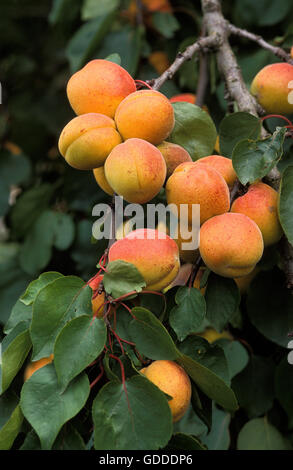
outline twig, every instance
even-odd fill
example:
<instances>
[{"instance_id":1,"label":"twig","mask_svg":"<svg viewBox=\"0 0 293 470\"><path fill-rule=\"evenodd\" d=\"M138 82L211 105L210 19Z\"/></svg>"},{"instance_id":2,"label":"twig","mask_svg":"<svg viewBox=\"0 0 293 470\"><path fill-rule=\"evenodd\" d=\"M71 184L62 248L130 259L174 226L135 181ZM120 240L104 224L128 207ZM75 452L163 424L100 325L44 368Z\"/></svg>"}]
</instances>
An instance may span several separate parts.
<instances>
[{"instance_id":1,"label":"twig","mask_svg":"<svg viewBox=\"0 0 293 470\"><path fill-rule=\"evenodd\" d=\"M259 35L254 34L244 29L239 28L232 24L228 22L227 27L231 34L247 39L257 43L262 48L269 51L281 59L287 62L293 66L293 60L289 54L283 49L272 45L266 41Z\"/></svg>"},{"instance_id":2,"label":"twig","mask_svg":"<svg viewBox=\"0 0 293 470\"><path fill-rule=\"evenodd\" d=\"M209 58L207 52L200 52L199 55L199 74L196 92L196 105L200 107L204 106L205 96L206 90L209 78L208 71ZM203 27L201 35L201 38L205 36L206 34L206 29L207 28Z\"/></svg>"}]
</instances>

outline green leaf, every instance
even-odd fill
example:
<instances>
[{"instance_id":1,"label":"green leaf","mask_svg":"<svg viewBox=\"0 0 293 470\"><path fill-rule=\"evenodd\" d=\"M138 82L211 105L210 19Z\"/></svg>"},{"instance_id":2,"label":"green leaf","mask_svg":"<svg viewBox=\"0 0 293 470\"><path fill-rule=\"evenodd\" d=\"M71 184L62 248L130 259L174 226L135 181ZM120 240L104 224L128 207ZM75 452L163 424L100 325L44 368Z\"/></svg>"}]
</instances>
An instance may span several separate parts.
<instances>
[{"instance_id":1,"label":"green leaf","mask_svg":"<svg viewBox=\"0 0 293 470\"><path fill-rule=\"evenodd\" d=\"M249 418L252 418L260 416L267 412L272 407L274 398L274 363L270 359L259 356L252 356L246 368L232 380L232 385L233 389L238 399L240 406L246 411Z\"/></svg>"},{"instance_id":2,"label":"green leaf","mask_svg":"<svg viewBox=\"0 0 293 470\"><path fill-rule=\"evenodd\" d=\"M174 433L175 432L193 435L201 438L202 435L206 434L208 429L206 424L202 421L195 411L191 403L187 410L181 419L173 424Z\"/></svg>"},{"instance_id":3,"label":"green leaf","mask_svg":"<svg viewBox=\"0 0 293 470\"><path fill-rule=\"evenodd\" d=\"M140 307L136 307L132 309L133 318L130 322L128 328L132 341L136 344L138 351L153 360L166 359L173 360L177 358L178 352L176 347L170 335L160 321L148 310Z\"/></svg>"},{"instance_id":4,"label":"green leaf","mask_svg":"<svg viewBox=\"0 0 293 470\"><path fill-rule=\"evenodd\" d=\"M9 450L12 446L15 439L20 431L23 420L23 416L20 407L18 403L18 399L15 395L11 394L6 394L0 397L0 450Z\"/></svg>"},{"instance_id":5,"label":"green leaf","mask_svg":"<svg viewBox=\"0 0 293 470\"><path fill-rule=\"evenodd\" d=\"M275 391L276 397L280 404L287 414L288 418L288 426L290 430L293 428L293 404L292 397L293 381L292 364L287 363L289 358L285 357L276 368L275 377Z\"/></svg>"},{"instance_id":6,"label":"green leaf","mask_svg":"<svg viewBox=\"0 0 293 470\"><path fill-rule=\"evenodd\" d=\"M196 160L200 158L211 154L213 151L217 136L217 130L212 120L206 111L195 105L185 102L177 102L172 104L175 115L175 126L168 140L185 148L188 152L193 160Z\"/></svg>"},{"instance_id":7,"label":"green leaf","mask_svg":"<svg viewBox=\"0 0 293 470\"><path fill-rule=\"evenodd\" d=\"M166 12L155 11L152 16L152 23L153 25L165 38L169 39L173 37L175 32L179 29L180 29L180 25L176 18L171 14Z\"/></svg>"},{"instance_id":8,"label":"green leaf","mask_svg":"<svg viewBox=\"0 0 293 470\"><path fill-rule=\"evenodd\" d=\"M1 181L5 181L9 185L17 185L22 183L28 180L31 174L31 163L27 156L21 153L19 154L13 154L6 150L1 150L0 155L0 177Z\"/></svg>"},{"instance_id":9,"label":"green leaf","mask_svg":"<svg viewBox=\"0 0 293 470\"><path fill-rule=\"evenodd\" d=\"M173 450L177 451L180 450L197 451L202 450L206 450L206 448L205 447L197 437L191 436L187 434L181 433L174 433L166 448L168 450Z\"/></svg>"},{"instance_id":10,"label":"green leaf","mask_svg":"<svg viewBox=\"0 0 293 470\"><path fill-rule=\"evenodd\" d=\"M284 171L282 175L279 192L280 194L279 199L278 210L280 222L288 240L290 244L293 244L293 165L287 167Z\"/></svg>"},{"instance_id":11,"label":"green leaf","mask_svg":"<svg viewBox=\"0 0 293 470\"><path fill-rule=\"evenodd\" d=\"M241 298L241 296L237 285L233 279L225 278L212 273L210 273L205 296L207 309L207 313L206 315L210 325L220 332L225 328L234 315L237 308L238 308Z\"/></svg>"},{"instance_id":12,"label":"green leaf","mask_svg":"<svg viewBox=\"0 0 293 470\"><path fill-rule=\"evenodd\" d=\"M63 276L63 275L57 272L51 271L52 272L47 272L43 273L35 280L30 283L27 288L23 295L20 297L20 301L26 305L31 305L34 301L40 290L51 282L58 278Z\"/></svg>"},{"instance_id":13,"label":"green leaf","mask_svg":"<svg viewBox=\"0 0 293 470\"><path fill-rule=\"evenodd\" d=\"M229 428L231 419L231 415L225 411L221 410L215 406L213 406L212 423L212 427L210 432L205 436L201 438L202 442L207 446L209 450L228 450L230 445L230 435Z\"/></svg>"},{"instance_id":14,"label":"green leaf","mask_svg":"<svg viewBox=\"0 0 293 470\"><path fill-rule=\"evenodd\" d=\"M75 227L73 219L71 215L59 212L54 212L53 239L53 243L56 248L61 251L66 250L70 247L74 239L75 233Z\"/></svg>"},{"instance_id":15,"label":"green leaf","mask_svg":"<svg viewBox=\"0 0 293 470\"><path fill-rule=\"evenodd\" d=\"M213 344L221 346L223 348L225 356L227 361L230 379L231 379L242 371L247 365L249 360L249 356L247 351L245 347L238 341L233 341L226 339L219 339Z\"/></svg>"},{"instance_id":16,"label":"green leaf","mask_svg":"<svg viewBox=\"0 0 293 470\"><path fill-rule=\"evenodd\" d=\"M281 21L286 18L290 11L292 4L287 0L281 0L276 3L275 0L258 0L258 2L254 2L254 0L237 0L236 5L236 11L235 13L240 20L242 22L246 25L271 26L277 24Z\"/></svg>"},{"instance_id":17,"label":"green leaf","mask_svg":"<svg viewBox=\"0 0 293 470\"><path fill-rule=\"evenodd\" d=\"M116 13L112 11L93 19L83 24L75 33L71 38L66 48L66 56L69 61L71 72L73 73L80 69L90 57L94 51L99 45L110 28Z\"/></svg>"},{"instance_id":18,"label":"green leaf","mask_svg":"<svg viewBox=\"0 0 293 470\"><path fill-rule=\"evenodd\" d=\"M236 145L233 150L232 157L233 166L241 183L243 184L252 183L256 180L267 175L278 162L281 158L283 154L283 145L285 137L286 128L282 127L278 127L272 136L259 140L246 139L239 142Z\"/></svg>"},{"instance_id":19,"label":"green leaf","mask_svg":"<svg viewBox=\"0 0 293 470\"><path fill-rule=\"evenodd\" d=\"M198 289L185 287L179 287L175 295L175 299L177 306L173 307L170 313L169 320L171 326L177 335L178 339L182 341L190 334L200 331L200 327L204 319L206 312L206 304L203 296Z\"/></svg>"},{"instance_id":20,"label":"green leaf","mask_svg":"<svg viewBox=\"0 0 293 470\"><path fill-rule=\"evenodd\" d=\"M73 319L66 324L57 337L54 349L54 363L59 383L63 390L66 388L70 381L86 368L93 360L97 358L102 351L106 341L106 326L103 320L96 318L92 318L87 315L83 315Z\"/></svg>"},{"instance_id":21,"label":"green leaf","mask_svg":"<svg viewBox=\"0 0 293 470\"><path fill-rule=\"evenodd\" d=\"M49 364L38 370L26 381L22 387L20 404L24 415L39 436L43 450L50 450L62 426L79 412L85 404L89 395L90 389L87 375L83 373L73 380L63 394L58 383L57 376L53 364Z\"/></svg>"},{"instance_id":22,"label":"green leaf","mask_svg":"<svg viewBox=\"0 0 293 470\"><path fill-rule=\"evenodd\" d=\"M18 324L21 322L25 322L27 326L27 328L29 328L32 316L32 306L23 304L23 303L19 298L12 309L11 314L4 328L4 332L7 334Z\"/></svg>"},{"instance_id":23,"label":"green leaf","mask_svg":"<svg viewBox=\"0 0 293 470\"><path fill-rule=\"evenodd\" d=\"M237 401L233 391L223 380L208 368L197 362L190 357L182 353L176 360L183 366L187 373L202 391L204 393L210 398L224 408L230 411L235 411L238 407Z\"/></svg>"},{"instance_id":24,"label":"green leaf","mask_svg":"<svg viewBox=\"0 0 293 470\"><path fill-rule=\"evenodd\" d=\"M120 55L116 53L113 53L109 55L104 59L110 61L119 65L121 65L121 59Z\"/></svg>"},{"instance_id":25,"label":"green leaf","mask_svg":"<svg viewBox=\"0 0 293 470\"><path fill-rule=\"evenodd\" d=\"M82 7L81 14L82 20L87 20L100 16L107 14L118 8L119 4L119 0L99 0L98 2L95 0L85 0Z\"/></svg>"},{"instance_id":26,"label":"green leaf","mask_svg":"<svg viewBox=\"0 0 293 470\"><path fill-rule=\"evenodd\" d=\"M259 273L257 277L252 281L247 298L247 310L250 321L256 327L259 332L271 341L283 347L287 347L288 341L288 332L293 331L293 298L285 284L285 276L280 270L276 269L272 271Z\"/></svg>"},{"instance_id":27,"label":"green leaf","mask_svg":"<svg viewBox=\"0 0 293 470\"><path fill-rule=\"evenodd\" d=\"M80 8L80 2L78 1L72 2L72 0L53 0L51 10L48 16L48 20L51 25L55 25L60 23L72 21L78 16Z\"/></svg>"},{"instance_id":28,"label":"green leaf","mask_svg":"<svg viewBox=\"0 0 293 470\"><path fill-rule=\"evenodd\" d=\"M105 289L107 293L112 295L112 297L117 298L132 291L141 292L146 283L143 277L135 266L131 263L126 262L121 260L111 261L107 266L107 271L104 275L103 282Z\"/></svg>"},{"instance_id":29,"label":"green leaf","mask_svg":"<svg viewBox=\"0 0 293 470\"><path fill-rule=\"evenodd\" d=\"M0 362L0 395L7 389L22 366L28 354L31 347L31 339L25 322L21 322L3 339L2 344Z\"/></svg>"},{"instance_id":30,"label":"green leaf","mask_svg":"<svg viewBox=\"0 0 293 470\"><path fill-rule=\"evenodd\" d=\"M172 420L170 408L166 397L158 388L147 379L141 376L135 376L126 381L125 384L114 382L109 382L100 390L93 403L93 417L95 434L94 437L95 450L133 450L158 449L166 445L170 438L172 433Z\"/></svg>"},{"instance_id":31,"label":"green leaf","mask_svg":"<svg viewBox=\"0 0 293 470\"><path fill-rule=\"evenodd\" d=\"M260 138L261 124L261 120L249 113L243 112L237 112L232 114L225 116L221 122L219 128L219 140L221 156L222 155L232 159L232 153L235 146L238 142L244 139L250 139L254 140Z\"/></svg>"},{"instance_id":32,"label":"green leaf","mask_svg":"<svg viewBox=\"0 0 293 470\"><path fill-rule=\"evenodd\" d=\"M286 450L287 446L285 440L281 434L272 424L268 422L267 417L253 419L247 422L240 431L237 441L237 450Z\"/></svg>"},{"instance_id":33,"label":"green leaf","mask_svg":"<svg viewBox=\"0 0 293 470\"><path fill-rule=\"evenodd\" d=\"M43 357L46 357L53 353L54 344L57 336L67 322L76 317L86 314L91 316L92 312L91 299L92 291L80 278L73 276L65 276L55 280L39 291L37 296L33 305L33 314L30 333L33 345L33 360L37 360Z\"/></svg>"}]
</instances>

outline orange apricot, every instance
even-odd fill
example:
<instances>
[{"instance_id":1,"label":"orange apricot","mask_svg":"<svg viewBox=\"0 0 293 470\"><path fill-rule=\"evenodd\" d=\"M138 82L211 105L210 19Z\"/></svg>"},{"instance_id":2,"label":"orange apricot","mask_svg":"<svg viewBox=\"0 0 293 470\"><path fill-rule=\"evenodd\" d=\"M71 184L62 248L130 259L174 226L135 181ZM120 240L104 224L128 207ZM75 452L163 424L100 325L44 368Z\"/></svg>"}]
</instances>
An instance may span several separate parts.
<instances>
[{"instance_id":1,"label":"orange apricot","mask_svg":"<svg viewBox=\"0 0 293 470\"><path fill-rule=\"evenodd\" d=\"M206 164L212 167L220 173L226 181L227 185L231 188L237 179L237 175L234 169L232 164L232 160L223 156L219 155L211 155L209 156L203 157L197 160L196 163Z\"/></svg>"},{"instance_id":2,"label":"orange apricot","mask_svg":"<svg viewBox=\"0 0 293 470\"><path fill-rule=\"evenodd\" d=\"M103 114L113 118L116 110L122 100L130 94L136 91L136 85L134 80L128 72L124 68L117 64L107 60L99 59L94 59L86 64L83 68L72 75L67 84L67 95L71 106L77 115L94 112Z\"/></svg>"},{"instance_id":3,"label":"orange apricot","mask_svg":"<svg viewBox=\"0 0 293 470\"><path fill-rule=\"evenodd\" d=\"M169 100L160 92L153 90L140 90L126 97L119 105L115 114L115 121L119 132L124 140L132 138L138 138L146 140L154 145L158 145L167 138L173 129L175 123L174 116L174 110Z\"/></svg>"},{"instance_id":4,"label":"orange apricot","mask_svg":"<svg viewBox=\"0 0 293 470\"><path fill-rule=\"evenodd\" d=\"M165 160L167 168L167 178L169 178L175 169L179 164L187 161L192 162L192 159L188 152L180 145L165 141L163 141L158 147L162 154Z\"/></svg>"},{"instance_id":5,"label":"orange apricot","mask_svg":"<svg viewBox=\"0 0 293 470\"><path fill-rule=\"evenodd\" d=\"M93 171L94 178L101 189L109 195L112 196L114 195L114 191L113 190L109 184L105 176L104 167L105 166L100 166L102 167L96 168Z\"/></svg>"},{"instance_id":6,"label":"orange apricot","mask_svg":"<svg viewBox=\"0 0 293 470\"><path fill-rule=\"evenodd\" d=\"M24 381L28 380L32 375L35 372L39 369L52 362L54 357L52 353L49 357L45 357L40 359L39 360L30 362L26 367L24 373Z\"/></svg>"},{"instance_id":7,"label":"orange apricot","mask_svg":"<svg viewBox=\"0 0 293 470\"><path fill-rule=\"evenodd\" d=\"M169 60L167 54L163 51L155 51L150 54L150 55L148 59L149 62L157 72L157 73L161 75L170 65Z\"/></svg>"},{"instance_id":8,"label":"orange apricot","mask_svg":"<svg viewBox=\"0 0 293 470\"><path fill-rule=\"evenodd\" d=\"M117 131L113 120L109 117L102 114L94 113L89 113L78 116L74 118L65 126L60 135L58 145L60 153L64 157L68 164L77 169L84 170L90 170L102 166L113 148L122 142L121 137Z\"/></svg>"},{"instance_id":9,"label":"orange apricot","mask_svg":"<svg viewBox=\"0 0 293 470\"><path fill-rule=\"evenodd\" d=\"M93 315L99 318L103 317L103 305L105 301L105 294L104 292L98 293L97 292L103 279L103 275L99 275L93 279L92 280L88 285L90 286L93 291L92 300L91 299Z\"/></svg>"}]
</instances>

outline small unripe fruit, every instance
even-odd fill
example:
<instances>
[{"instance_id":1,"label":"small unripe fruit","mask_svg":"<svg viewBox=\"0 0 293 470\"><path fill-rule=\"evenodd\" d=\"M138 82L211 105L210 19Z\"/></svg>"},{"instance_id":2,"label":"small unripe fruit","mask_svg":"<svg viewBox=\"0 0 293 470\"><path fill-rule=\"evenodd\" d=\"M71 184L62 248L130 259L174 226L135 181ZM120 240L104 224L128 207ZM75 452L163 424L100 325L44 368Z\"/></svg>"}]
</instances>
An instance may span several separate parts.
<instances>
[{"instance_id":1,"label":"small unripe fruit","mask_svg":"<svg viewBox=\"0 0 293 470\"><path fill-rule=\"evenodd\" d=\"M169 100L160 92L153 90L140 90L128 96L121 102L116 111L115 116L115 121L119 132L124 140L132 138L139 138L148 141L154 145L158 145L167 138L173 129L175 123L174 116L174 110Z\"/></svg>"},{"instance_id":2,"label":"small unripe fruit","mask_svg":"<svg viewBox=\"0 0 293 470\"><path fill-rule=\"evenodd\" d=\"M117 260L121 260L134 264L146 282L146 289L159 291L165 288L174 280L178 273L180 265L178 248L174 240L166 234L153 229L139 229L131 232L124 238L115 242L111 247L109 251L109 262Z\"/></svg>"},{"instance_id":3,"label":"small unripe fruit","mask_svg":"<svg viewBox=\"0 0 293 470\"><path fill-rule=\"evenodd\" d=\"M122 196L125 200L131 203L138 203L142 204L147 202L157 195L165 182L166 172L166 163L160 151L154 146L148 142L141 139L134 138L128 140L114 148L106 160L104 167L106 179L108 183L118 195Z\"/></svg>"},{"instance_id":4,"label":"small unripe fruit","mask_svg":"<svg viewBox=\"0 0 293 470\"><path fill-rule=\"evenodd\" d=\"M114 117L116 109L122 100L131 93L136 92L136 85L134 80L126 70L120 66L110 61L99 59L94 59L86 64L83 68L74 74L69 80L67 86L67 93L68 99L73 109L77 115L88 113L100 113L110 117Z\"/></svg>"},{"instance_id":5,"label":"small unripe fruit","mask_svg":"<svg viewBox=\"0 0 293 470\"><path fill-rule=\"evenodd\" d=\"M191 396L191 383L189 377L183 368L174 361L166 360L158 360L153 362L148 366L140 371L163 392L172 397L168 402L173 418L173 422L179 421L185 414L190 404Z\"/></svg>"},{"instance_id":6,"label":"small unripe fruit","mask_svg":"<svg viewBox=\"0 0 293 470\"><path fill-rule=\"evenodd\" d=\"M293 66L287 63L277 63L265 66L262 70L260 70L253 80L251 86L251 92L256 98L258 102L268 113L289 114L293 114L293 99L289 97L289 93L292 93L293 83ZM291 104L289 101L290 98Z\"/></svg>"},{"instance_id":7,"label":"small unripe fruit","mask_svg":"<svg viewBox=\"0 0 293 470\"><path fill-rule=\"evenodd\" d=\"M259 227L262 233L265 247L276 243L281 239L283 232L278 215L278 192L268 185L261 182L251 184L246 194L236 199L233 203L231 208L231 212L240 213L244 214L251 218Z\"/></svg>"},{"instance_id":8,"label":"small unripe fruit","mask_svg":"<svg viewBox=\"0 0 293 470\"><path fill-rule=\"evenodd\" d=\"M158 147L162 154L165 160L167 168L167 178L169 178L174 171L176 167L180 164L184 162L192 162L192 159L188 152L180 145L169 142L163 141Z\"/></svg>"},{"instance_id":9,"label":"small unripe fruit","mask_svg":"<svg viewBox=\"0 0 293 470\"><path fill-rule=\"evenodd\" d=\"M68 164L77 169L82 170L90 170L102 166L113 148L122 142L121 137L116 129L115 122L107 116L96 113L90 113L78 116L71 120L63 129L60 136L58 145L60 153L64 157Z\"/></svg>"},{"instance_id":10,"label":"small unripe fruit","mask_svg":"<svg viewBox=\"0 0 293 470\"><path fill-rule=\"evenodd\" d=\"M234 278L244 276L251 272L262 257L264 247L262 234L256 223L244 214L233 213L229 212L218 216L213 217L205 222L200 229L200 253L204 262L208 268L217 274L224 277Z\"/></svg>"},{"instance_id":11,"label":"small unripe fruit","mask_svg":"<svg viewBox=\"0 0 293 470\"><path fill-rule=\"evenodd\" d=\"M226 182L229 187L231 188L237 179L237 175L234 169L232 164L232 160L223 156L219 155L211 155L199 159L195 162L198 163L207 164L216 170L222 175Z\"/></svg>"},{"instance_id":12,"label":"small unripe fruit","mask_svg":"<svg viewBox=\"0 0 293 470\"><path fill-rule=\"evenodd\" d=\"M49 357L47 357L40 359L36 361L30 362L26 367L24 373L24 381L28 380L33 374L35 372L39 369L43 367L52 362L54 357L52 353Z\"/></svg>"}]
</instances>

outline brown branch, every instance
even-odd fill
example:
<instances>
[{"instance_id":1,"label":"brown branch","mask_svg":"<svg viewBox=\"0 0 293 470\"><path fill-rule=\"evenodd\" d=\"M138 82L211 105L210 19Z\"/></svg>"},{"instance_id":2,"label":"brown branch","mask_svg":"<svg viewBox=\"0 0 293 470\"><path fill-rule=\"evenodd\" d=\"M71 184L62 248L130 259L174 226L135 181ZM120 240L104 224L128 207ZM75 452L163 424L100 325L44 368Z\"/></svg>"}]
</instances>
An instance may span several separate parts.
<instances>
[{"instance_id":1,"label":"brown branch","mask_svg":"<svg viewBox=\"0 0 293 470\"><path fill-rule=\"evenodd\" d=\"M171 65L162 75L155 79L147 81L148 84L151 85L154 90L159 90L164 83L168 80L172 79L175 74L179 69L187 60L191 60L195 54L203 51L216 49L220 46L221 42L221 38L216 33L212 36L208 36L200 39L193 44L187 47L183 53L179 52L175 60Z\"/></svg>"},{"instance_id":2,"label":"brown branch","mask_svg":"<svg viewBox=\"0 0 293 470\"><path fill-rule=\"evenodd\" d=\"M231 34L244 38L257 43L260 47L264 49L269 51L281 59L287 62L293 66L293 60L289 54L283 49L272 45L266 41L259 35L254 34L244 29L239 28L234 25L229 23L227 26L228 29Z\"/></svg>"}]
</instances>

